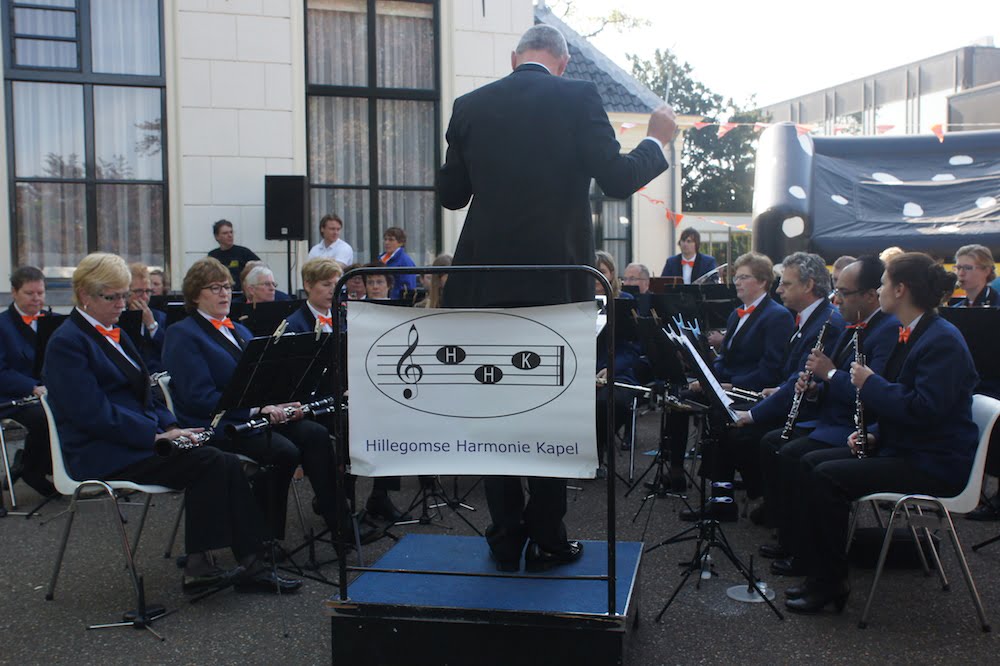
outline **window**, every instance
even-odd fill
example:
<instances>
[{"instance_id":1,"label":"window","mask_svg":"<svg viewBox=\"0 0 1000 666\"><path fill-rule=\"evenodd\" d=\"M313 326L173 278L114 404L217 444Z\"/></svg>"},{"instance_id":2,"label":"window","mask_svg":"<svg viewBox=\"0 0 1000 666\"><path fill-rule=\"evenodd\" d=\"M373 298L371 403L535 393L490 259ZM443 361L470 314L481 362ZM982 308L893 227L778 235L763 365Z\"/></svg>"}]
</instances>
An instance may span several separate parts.
<instances>
[{"instance_id":1,"label":"window","mask_svg":"<svg viewBox=\"0 0 1000 666\"><path fill-rule=\"evenodd\" d=\"M614 258L619 275L623 274L625 268L632 260L632 212L631 199L622 200L607 197L596 182L592 180L590 196L594 227L596 248L608 252Z\"/></svg>"},{"instance_id":2,"label":"window","mask_svg":"<svg viewBox=\"0 0 1000 666\"><path fill-rule=\"evenodd\" d=\"M428 263L439 250L441 216L434 189L435 174L440 161L440 104L437 32L439 3L422 0L308 0L306 21L308 161L312 219L317 222L325 213L336 213L344 219L343 237L354 247L356 261L369 261L381 253L382 232L392 226L402 227L407 235L407 251L417 263ZM315 243L319 234L314 224L310 225Z\"/></svg>"},{"instance_id":3,"label":"window","mask_svg":"<svg viewBox=\"0 0 1000 666\"><path fill-rule=\"evenodd\" d=\"M13 229L14 265L37 265L51 277L69 277L77 263L90 251L108 251L152 265L165 265L168 260L164 134L165 106L161 15L161 0L5 0L3 4L10 208Z\"/></svg>"}]
</instances>

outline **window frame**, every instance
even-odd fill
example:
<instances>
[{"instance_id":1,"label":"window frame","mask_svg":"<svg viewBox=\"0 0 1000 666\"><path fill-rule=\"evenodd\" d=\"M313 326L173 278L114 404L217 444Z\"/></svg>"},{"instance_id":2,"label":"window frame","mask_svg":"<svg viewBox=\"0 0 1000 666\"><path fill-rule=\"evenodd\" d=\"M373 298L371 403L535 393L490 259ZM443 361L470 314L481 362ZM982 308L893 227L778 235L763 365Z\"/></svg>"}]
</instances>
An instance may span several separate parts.
<instances>
[{"instance_id":1,"label":"window frame","mask_svg":"<svg viewBox=\"0 0 1000 666\"><path fill-rule=\"evenodd\" d=\"M387 185L380 182L379 174L378 127L378 107L380 101L420 101L433 103L434 156L433 170L435 174L442 160L441 149L442 124L441 115L441 0L399 0L432 6L434 89L378 87L377 0L365 0L367 14L365 47L367 51L366 75L367 83L363 86L316 84L310 82L309 60L309 0L301 0L304 14L305 106L308 110L311 97L332 97L362 99L367 102L367 119L368 183L314 183L311 169L307 168L307 180L311 215L314 190L326 191L349 190L367 192L369 245L366 249L373 260L382 254L381 208L379 198L380 192L431 192L434 197L434 254L440 254L442 247L442 213L435 184L427 186L399 185ZM311 166L313 147L308 137L312 135L308 111L306 117L306 163ZM315 240L317 219L308 225L311 245ZM324 211L344 216L344 211ZM360 249L352 243L356 252Z\"/></svg>"},{"instance_id":2,"label":"window frame","mask_svg":"<svg viewBox=\"0 0 1000 666\"><path fill-rule=\"evenodd\" d=\"M25 0L1 0L0 19L3 23L2 40L4 59L5 128L7 140L7 184L10 227L10 256L14 266L23 265L26 259L18 256L17 183L84 184L86 236L85 253L103 250L98 245L98 211L97 192L100 185L155 185L162 187L163 265L169 267L171 258L168 162L167 149L168 145L164 0L156 0L159 44L159 75L110 74L92 72L91 0L76 0L78 61L76 69L16 65L14 61L14 13L15 3L28 8L54 8L45 6L34 6ZM82 86L84 126L84 179L34 177L17 177L16 172L14 130L13 87L14 82L68 84ZM94 86L153 88L160 90L160 134L161 180L135 179L124 180L97 179L97 169L94 101ZM46 279L68 278L68 275L50 274L46 268Z\"/></svg>"}]
</instances>

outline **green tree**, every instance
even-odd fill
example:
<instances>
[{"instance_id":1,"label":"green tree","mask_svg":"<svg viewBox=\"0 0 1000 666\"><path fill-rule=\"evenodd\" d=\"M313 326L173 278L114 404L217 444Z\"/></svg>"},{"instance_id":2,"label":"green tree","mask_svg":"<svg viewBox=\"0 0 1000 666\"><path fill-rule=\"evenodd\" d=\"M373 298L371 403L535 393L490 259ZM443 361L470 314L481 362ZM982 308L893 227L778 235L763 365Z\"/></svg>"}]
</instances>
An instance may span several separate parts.
<instances>
[{"instance_id":1,"label":"green tree","mask_svg":"<svg viewBox=\"0 0 1000 666\"><path fill-rule=\"evenodd\" d=\"M716 126L686 131L682 157L683 211L747 212L751 211L756 144L756 134L751 126L738 126L719 139ZM693 77L691 64L678 59L672 52L657 49L650 61L628 54L634 77L660 96L667 96L669 83L669 102L678 114L702 116L709 123L752 123L763 120L762 114L752 109L753 99L749 100L749 108L743 108L734 101L714 92Z\"/></svg>"}]
</instances>

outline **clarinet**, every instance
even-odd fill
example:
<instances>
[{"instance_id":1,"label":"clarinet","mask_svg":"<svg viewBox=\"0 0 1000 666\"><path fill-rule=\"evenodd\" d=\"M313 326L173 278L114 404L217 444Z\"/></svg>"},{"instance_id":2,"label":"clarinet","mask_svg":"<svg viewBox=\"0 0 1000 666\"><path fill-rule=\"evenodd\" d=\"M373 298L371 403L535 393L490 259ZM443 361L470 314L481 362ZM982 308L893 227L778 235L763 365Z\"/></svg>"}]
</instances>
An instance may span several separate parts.
<instances>
[{"instance_id":1,"label":"clarinet","mask_svg":"<svg viewBox=\"0 0 1000 666\"><path fill-rule=\"evenodd\" d=\"M788 441L790 438L801 407L801 403L806 390L796 390L793 401L780 437L782 441ZM822 326L820 330L815 343L811 351L817 353L823 350L823 338L832 318L832 312L831 315ZM806 370L805 383L807 387L813 376L812 371Z\"/></svg>"},{"instance_id":2,"label":"clarinet","mask_svg":"<svg viewBox=\"0 0 1000 666\"><path fill-rule=\"evenodd\" d=\"M160 438L154 441L154 452L161 457L169 457L193 449L203 446L213 437L215 433L213 428L208 428L201 432L194 433L189 437L185 436L181 436L174 439Z\"/></svg>"},{"instance_id":3,"label":"clarinet","mask_svg":"<svg viewBox=\"0 0 1000 666\"><path fill-rule=\"evenodd\" d=\"M854 418L855 422L856 442L856 458L863 459L867 457L867 430L864 418L864 409L860 393L861 389L856 389L856 401ZM854 362L860 365L864 365L866 361L862 351L860 335L861 328L855 329L854 337L855 355Z\"/></svg>"},{"instance_id":4,"label":"clarinet","mask_svg":"<svg viewBox=\"0 0 1000 666\"><path fill-rule=\"evenodd\" d=\"M333 412L335 400L332 396L323 399L302 405L298 408L290 406L283 407L283 412L287 419L295 415L297 411L308 417L315 418ZM267 416L260 416L243 423L226 425L225 430L227 436L231 437L255 430L267 427L272 424Z\"/></svg>"},{"instance_id":5,"label":"clarinet","mask_svg":"<svg viewBox=\"0 0 1000 666\"><path fill-rule=\"evenodd\" d=\"M0 403L0 409L23 407L31 405L38 404L40 400L39 396L33 394L28 396Z\"/></svg>"}]
</instances>

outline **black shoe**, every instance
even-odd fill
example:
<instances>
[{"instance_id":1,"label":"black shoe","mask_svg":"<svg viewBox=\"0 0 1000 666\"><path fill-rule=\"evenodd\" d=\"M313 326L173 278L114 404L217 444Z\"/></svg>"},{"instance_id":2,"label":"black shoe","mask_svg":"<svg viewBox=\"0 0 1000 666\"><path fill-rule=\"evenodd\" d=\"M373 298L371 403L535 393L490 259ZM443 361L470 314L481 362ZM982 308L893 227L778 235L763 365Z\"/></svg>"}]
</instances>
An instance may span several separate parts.
<instances>
[{"instance_id":1,"label":"black shoe","mask_svg":"<svg viewBox=\"0 0 1000 666\"><path fill-rule=\"evenodd\" d=\"M838 583L831 584L821 583L809 583L805 586L807 589L801 597L786 599L785 605L788 610L796 613L809 614L820 613L828 604L833 604L837 613L842 612L846 604L850 591L850 587L847 581L843 580Z\"/></svg>"},{"instance_id":2,"label":"black shoe","mask_svg":"<svg viewBox=\"0 0 1000 666\"><path fill-rule=\"evenodd\" d=\"M1000 496L995 496L983 502L975 509L965 516L967 519L977 521L996 521L1000 520Z\"/></svg>"},{"instance_id":3,"label":"black shoe","mask_svg":"<svg viewBox=\"0 0 1000 666\"><path fill-rule=\"evenodd\" d=\"M182 589L185 594L193 594L211 588L222 587L228 584L235 578L244 573L244 569L241 565L229 571L218 568L210 572L203 575L192 576L185 574L182 578Z\"/></svg>"},{"instance_id":4,"label":"black shoe","mask_svg":"<svg viewBox=\"0 0 1000 666\"><path fill-rule=\"evenodd\" d=\"M764 544L759 547L758 551L761 556L771 559L781 560L790 558L792 554L780 545L778 544Z\"/></svg>"},{"instance_id":5,"label":"black shoe","mask_svg":"<svg viewBox=\"0 0 1000 666\"><path fill-rule=\"evenodd\" d=\"M672 491L676 493L685 493L688 489L688 480L683 468L669 468L669 486Z\"/></svg>"},{"instance_id":6,"label":"black shoe","mask_svg":"<svg viewBox=\"0 0 1000 666\"><path fill-rule=\"evenodd\" d=\"M558 551L547 551L534 542L529 542L525 555L525 570L529 572L544 571L553 567L574 562L582 556L584 546L578 541L567 541L564 547Z\"/></svg>"},{"instance_id":7,"label":"black shoe","mask_svg":"<svg viewBox=\"0 0 1000 666\"><path fill-rule=\"evenodd\" d=\"M798 585L790 587L785 590L785 596L789 599L797 599L806 596L812 589L810 580L807 578L804 582Z\"/></svg>"},{"instance_id":8,"label":"black shoe","mask_svg":"<svg viewBox=\"0 0 1000 666\"><path fill-rule=\"evenodd\" d=\"M366 503L366 510L369 516L390 522L397 522L405 517L393 504L387 493L385 494L374 494L370 495Z\"/></svg>"},{"instance_id":9,"label":"black shoe","mask_svg":"<svg viewBox=\"0 0 1000 666\"><path fill-rule=\"evenodd\" d=\"M268 568L261 567L254 573L244 572L235 578L233 586L237 592L246 593L276 593L280 590L281 594L294 592L302 586L302 580L285 578L278 575Z\"/></svg>"},{"instance_id":10,"label":"black shoe","mask_svg":"<svg viewBox=\"0 0 1000 666\"><path fill-rule=\"evenodd\" d=\"M494 562L497 571L511 573L520 571L520 558L516 559L501 559L490 549L490 557Z\"/></svg>"},{"instance_id":11,"label":"black shoe","mask_svg":"<svg viewBox=\"0 0 1000 666\"><path fill-rule=\"evenodd\" d=\"M31 472L25 470L21 476L21 480L44 498L56 496L59 494L54 486L44 475Z\"/></svg>"},{"instance_id":12,"label":"black shoe","mask_svg":"<svg viewBox=\"0 0 1000 666\"><path fill-rule=\"evenodd\" d=\"M782 559L778 559L771 562L770 569L771 573L776 575L793 577L800 576L805 576L806 572L805 568L797 558L793 557Z\"/></svg>"},{"instance_id":13,"label":"black shoe","mask_svg":"<svg viewBox=\"0 0 1000 666\"><path fill-rule=\"evenodd\" d=\"M738 518L738 507L736 501L720 502L710 501L708 505L700 509L683 510L679 514L680 519L687 522L695 522L701 520L715 520L719 522L737 522Z\"/></svg>"}]
</instances>

